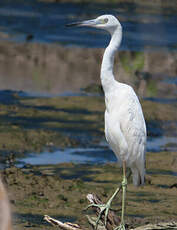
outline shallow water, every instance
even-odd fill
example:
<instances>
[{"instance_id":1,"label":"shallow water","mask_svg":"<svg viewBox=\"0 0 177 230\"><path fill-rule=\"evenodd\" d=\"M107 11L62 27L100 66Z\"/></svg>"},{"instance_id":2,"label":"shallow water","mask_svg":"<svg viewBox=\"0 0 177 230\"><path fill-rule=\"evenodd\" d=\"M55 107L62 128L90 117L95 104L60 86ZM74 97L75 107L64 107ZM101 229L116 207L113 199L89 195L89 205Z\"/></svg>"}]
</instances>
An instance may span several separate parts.
<instances>
[{"instance_id":1,"label":"shallow water","mask_svg":"<svg viewBox=\"0 0 177 230\"><path fill-rule=\"evenodd\" d=\"M20 42L28 41L37 42L41 42L58 43L69 46L98 47L105 47L109 39L109 36L103 32L98 30L86 28L79 28L69 29L65 27L65 24L75 21L93 18L103 14L113 14L119 17L124 29L123 41L121 47L122 50L151 50L158 49L177 50L177 13L176 15L177 10L169 5L164 11L164 9L154 5L152 9L150 7L146 7L138 13L136 4L91 4L53 3L44 3L33 0L24 1L20 0L2 0L0 7L0 31L4 32L10 36L8 38ZM2 38L6 38L5 34Z\"/></svg>"},{"instance_id":2,"label":"shallow water","mask_svg":"<svg viewBox=\"0 0 177 230\"><path fill-rule=\"evenodd\" d=\"M39 154L29 154L24 158L16 159L16 164L18 167L22 167L26 165L26 164L37 165L45 165L50 164L67 163L69 162L83 164L83 163L92 164L102 164L111 162L115 162L118 160L117 159L113 152L109 149L108 144L104 141L100 143L100 145L96 147L98 148L72 148L58 149L54 151L50 152L47 150ZM163 137L148 138L147 145L147 152L151 152L172 151L177 151L176 137L171 137L161 136Z\"/></svg>"}]
</instances>

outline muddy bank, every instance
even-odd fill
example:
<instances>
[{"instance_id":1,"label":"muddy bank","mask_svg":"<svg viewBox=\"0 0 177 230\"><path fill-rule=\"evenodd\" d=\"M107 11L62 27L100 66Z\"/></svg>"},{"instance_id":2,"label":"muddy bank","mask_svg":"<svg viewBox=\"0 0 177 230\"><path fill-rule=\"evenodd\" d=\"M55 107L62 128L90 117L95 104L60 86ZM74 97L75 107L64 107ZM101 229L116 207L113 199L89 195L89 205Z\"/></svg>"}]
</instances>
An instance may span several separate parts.
<instances>
[{"instance_id":1,"label":"muddy bank","mask_svg":"<svg viewBox=\"0 0 177 230\"><path fill-rule=\"evenodd\" d=\"M63 148L70 147L79 147L94 146L100 142L104 137L104 111L105 107L104 102L104 97L92 96L59 97L51 98L33 98L20 96L18 92L8 91L1 91L0 96L0 109L1 107L0 118L1 122L0 127L1 136L0 141L1 162L5 162L9 156L20 158L25 156L26 153L33 152L39 153L45 149L52 151L57 147ZM164 105L160 103L144 100L142 100L143 109L148 129L148 136L155 136L161 135L170 136L175 136L176 134L177 108L176 103L172 104Z\"/></svg>"},{"instance_id":2,"label":"muddy bank","mask_svg":"<svg viewBox=\"0 0 177 230\"><path fill-rule=\"evenodd\" d=\"M88 228L86 217L86 212L82 211L87 206L86 193L96 192L105 202L121 180L121 170L114 164L108 164L99 166L67 164L60 164L53 166L50 165L46 166L32 167L30 166L23 169L11 168L1 172L6 183L8 189L11 202L11 206L14 214L14 221L15 229L53 229L48 224L43 221L43 215L47 214L57 218L63 221L68 221L80 223L84 228ZM147 223L152 223L160 221L177 220L176 212L177 206L176 189L176 174L177 170L176 163L176 153L170 152L162 152L157 154L151 153L147 154L147 171L148 181L145 186L138 188L134 187L131 182L129 183L127 197L126 221L130 228L135 226ZM113 207L119 210L120 204L120 197L114 201ZM120 210L116 213L120 216Z\"/></svg>"},{"instance_id":3,"label":"muddy bank","mask_svg":"<svg viewBox=\"0 0 177 230\"><path fill-rule=\"evenodd\" d=\"M60 94L66 92L79 92L80 88L84 88L93 84L100 85L100 81L99 77L100 73L100 66L102 57L104 50L102 49L68 48L55 45L28 43L22 43L4 42L0 41L0 89L22 90L36 93ZM173 81L173 79L177 74L177 68L176 64L177 60L177 54L174 52L138 52L122 51L117 54L116 58L115 77L120 81L132 85L140 96L147 97L159 97L172 98L176 97L177 88L176 84L170 84L163 80L168 78Z\"/></svg>"}]
</instances>

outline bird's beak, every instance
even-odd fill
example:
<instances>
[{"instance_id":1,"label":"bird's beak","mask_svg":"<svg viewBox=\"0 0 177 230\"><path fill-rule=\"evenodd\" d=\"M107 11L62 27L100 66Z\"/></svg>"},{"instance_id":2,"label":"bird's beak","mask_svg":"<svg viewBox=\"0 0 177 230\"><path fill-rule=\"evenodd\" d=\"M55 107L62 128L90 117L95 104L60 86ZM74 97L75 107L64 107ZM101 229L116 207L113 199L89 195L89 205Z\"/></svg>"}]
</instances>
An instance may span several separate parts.
<instances>
[{"instance_id":1,"label":"bird's beak","mask_svg":"<svg viewBox=\"0 0 177 230\"><path fill-rule=\"evenodd\" d=\"M93 20L89 20L80 22L76 22L65 25L68 27L72 27L77 26L79 27L80 26L84 26L93 27L97 25L98 24L96 20L94 18Z\"/></svg>"}]
</instances>

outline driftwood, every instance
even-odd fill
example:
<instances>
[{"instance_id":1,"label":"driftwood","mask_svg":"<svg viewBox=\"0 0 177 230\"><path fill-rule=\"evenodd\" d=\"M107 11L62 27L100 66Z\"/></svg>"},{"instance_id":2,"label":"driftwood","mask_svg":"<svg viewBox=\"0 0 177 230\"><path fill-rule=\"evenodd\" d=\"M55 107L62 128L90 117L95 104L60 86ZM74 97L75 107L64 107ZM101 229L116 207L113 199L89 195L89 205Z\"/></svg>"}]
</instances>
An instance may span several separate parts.
<instances>
[{"instance_id":1,"label":"driftwood","mask_svg":"<svg viewBox=\"0 0 177 230\"><path fill-rule=\"evenodd\" d=\"M116 216L115 212L112 210L110 210L108 214L107 223L106 227L105 225L104 227L104 214L102 215L97 228L99 230L112 230L117 226L120 224L120 218ZM134 228L130 228L130 230L175 230L173 229L177 230L177 222L173 221L175 222L162 223L154 224L150 224ZM45 214L44 219L45 220L54 226L58 226L60 229L67 230L85 230L80 225L68 222L64 223L51 217ZM87 198L90 204L103 204L99 197L98 196L94 194L89 194L88 193ZM96 222L97 217L91 217L87 215L87 219L88 219L90 225L94 228L95 228ZM99 214L99 208L97 207L92 207L93 211L95 212L98 217Z\"/></svg>"},{"instance_id":2,"label":"driftwood","mask_svg":"<svg viewBox=\"0 0 177 230\"><path fill-rule=\"evenodd\" d=\"M51 224L51 225L56 226L60 226L58 227L64 230L84 230L77 224L66 222L64 223L60 221L50 217L51 216L45 215L44 217L44 221L45 220Z\"/></svg>"}]
</instances>

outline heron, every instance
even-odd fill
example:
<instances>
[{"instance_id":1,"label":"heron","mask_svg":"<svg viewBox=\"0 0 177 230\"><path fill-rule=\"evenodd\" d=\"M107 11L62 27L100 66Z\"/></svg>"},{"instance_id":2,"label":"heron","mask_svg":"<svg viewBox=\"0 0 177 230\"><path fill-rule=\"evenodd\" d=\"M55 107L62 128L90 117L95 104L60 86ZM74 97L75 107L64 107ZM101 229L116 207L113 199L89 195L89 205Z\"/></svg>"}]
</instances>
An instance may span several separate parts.
<instances>
[{"instance_id":1,"label":"heron","mask_svg":"<svg viewBox=\"0 0 177 230\"><path fill-rule=\"evenodd\" d=\"M122 168L123 175L121 187L118 187L112 196L105 205L99 206L100 210L99 218L97 219L96 226L103 212L105 212L105 224L106 226L107 217L111 204L118 192L122 189L122 198L121 221L117 229L121 230L125 230L125 223L124 219L125 209L125 203L127 184L127 179L126 168L130 168L134 185L136 186L143 185L145 180L145 164L146 142L146 125L141 105L135 92L131 86L120 82L115 79L113 71L115 54L120 46L122 38L122 27L118 19L112 15L103 15L94 19L68 24L68 26L86 26L106 30L111 36L109 44L105 50L103 57L101 66L100 77L105 99L105 112L104 116L105 126L105 137L110 147L116 156L120 165Z\"/></svg>"}]
</instances>

